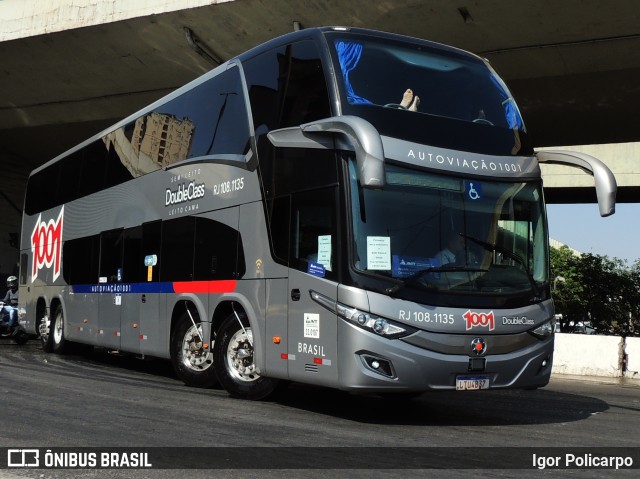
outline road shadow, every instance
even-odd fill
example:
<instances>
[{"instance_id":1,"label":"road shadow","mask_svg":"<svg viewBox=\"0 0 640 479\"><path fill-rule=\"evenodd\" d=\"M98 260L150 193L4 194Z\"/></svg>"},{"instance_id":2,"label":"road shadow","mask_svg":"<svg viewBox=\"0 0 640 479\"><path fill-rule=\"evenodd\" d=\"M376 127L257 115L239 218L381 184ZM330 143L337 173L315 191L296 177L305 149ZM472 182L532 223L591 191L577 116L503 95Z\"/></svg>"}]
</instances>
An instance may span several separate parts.
<instances>
[{"instance_id":1,"label":"road shadow","mask_svg":"<svg viewBox=\"0 0 640 479\"><path fill-rule=\"evenodd\" d=\"M428 392L412 399L351 394L328 388L292 383L267 402L278 405L361 423L387 425L454 426L486 426L552 424L580 421L607 410L609 406L605 401L584 395L561 392L546 388L531 390L498 390L461 392L453 391L440 391ZM177 377L169 361L158 359L137 358L130 354L115 354L102 348L60 356L43 353L38 344L31 343L22 347L38 361L54 361L62 365L62 369L51 372L68 376L89 376L113 382L127 382L129 373L135 375L135 380L147 386L175 390L185 394L211 397L211 401L229 396L220 388L204 389L185 386Z\"/></svg>"},{"instance_id":2,"label":"road shadow","mask_svg":"<svg viewBox=\"0 0 640 479\"><path fill-rule=\"evenodd\" d=\"M607 410L609 406L605 401L582 395L554 391L549 389L525 390L501 390L464 392L448 391L427 392L416 398L410 399L354 395L339 391L294 384L278 396L277 402L282 405L362 423L388 425L455 426L483 426L553 424L580 421Z\"/></svg>"}]
</instances>

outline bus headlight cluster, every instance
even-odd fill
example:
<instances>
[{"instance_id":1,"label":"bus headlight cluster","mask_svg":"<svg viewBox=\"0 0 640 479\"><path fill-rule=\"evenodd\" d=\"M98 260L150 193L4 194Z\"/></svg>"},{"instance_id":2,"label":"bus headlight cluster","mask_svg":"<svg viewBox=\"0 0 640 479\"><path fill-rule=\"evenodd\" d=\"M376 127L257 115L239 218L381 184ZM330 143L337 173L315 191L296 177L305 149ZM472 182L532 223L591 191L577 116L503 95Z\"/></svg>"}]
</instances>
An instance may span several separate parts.
<instances>
[{"instance_id":1,"label":"bus headlight cluster","mask_svg":"<svg viewBox=\"0 0 640 479\"><path fill-rule=\"evenodd\" d=\"M540 325L534 329L529 331L529 333L536 337L540 339L544 339L548 337L554 333L555 325L555 319L552 319Z\"/></svg>"},{"instance_id":2,"label":"bus headlight cluster","mask_svg":"<svg viewBox=\"0 0 640 479\"><path fill-rule=\"evenodd\" d=\"M384 318L381 318L359 310L355 308L351 308L340 303L336 303L336 313L342 318L362 328L373 332L381 336L389 338L396 338L408 335L415 331L413 328L390 321Z\"/></svg>"},{"instance_id":3,"label":"bus headlight cluster","mask_svg":"<svg viewBox=\"0 0 640 479\"><path fill-rule=\"evenodd\" d=\"M312 299L345 320L361 328L382 336L389 338L397 338L411 334L417 330L407 325L397 323L348 306L335 301L315 291L311 291L310 294Z\"/></svg>"}]
</instances>

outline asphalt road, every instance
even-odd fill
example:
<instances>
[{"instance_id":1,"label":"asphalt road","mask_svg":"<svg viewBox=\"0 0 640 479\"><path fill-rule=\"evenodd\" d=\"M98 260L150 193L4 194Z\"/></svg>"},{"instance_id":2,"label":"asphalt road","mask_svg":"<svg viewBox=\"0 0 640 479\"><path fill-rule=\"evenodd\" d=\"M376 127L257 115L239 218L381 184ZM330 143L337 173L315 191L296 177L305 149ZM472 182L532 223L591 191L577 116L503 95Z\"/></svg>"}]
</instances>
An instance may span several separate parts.
<instances>
[{"instance_id":1,"label":"asphalt road","mask_svg":"<svg viewBox=\"0 0 640 479\"><path fill-rule=\"evenodd\" d=\"M578 458L590 454L633 456L636 469L640 464L640 381L598 381L581 378L553 377L548 387L531 391L438 392L403 401L351 395L328 389L292 385L276 399L261 403L230 398L224 390L188 388L176 379L168 362L124 357L97 350L87 355L56 355L43 353L37 340L20 347L7 340L0 340L0 454L9 454L5 448L34 448L68 453L129 448L126 452L151 450L152 461L166 466L171 458L175 468L142 470L104 469L0 469L0 478L89 478L257 477L448 477L576 477L576 469L559 468L540 470L533 466L536 458L574 453ZM582 467L578 477L637 477L639 469L615 471ZM222 466L210 456L228 457ZM6 465L9 458L0 456L0 465Z\"/></svg>"}]
</instances>

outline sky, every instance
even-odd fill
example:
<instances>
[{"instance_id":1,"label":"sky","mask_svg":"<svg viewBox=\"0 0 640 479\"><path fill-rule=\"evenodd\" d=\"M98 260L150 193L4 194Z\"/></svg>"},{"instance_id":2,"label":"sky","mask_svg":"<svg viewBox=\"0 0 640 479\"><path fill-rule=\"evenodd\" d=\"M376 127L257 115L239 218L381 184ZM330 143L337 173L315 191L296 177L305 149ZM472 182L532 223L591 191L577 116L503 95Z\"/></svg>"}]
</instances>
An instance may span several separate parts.
<instances>
[{"instance_id":1,"label":"sky","mask_svg":"<svg viewBox=\"0 0 640 479\"><path fill-rule=\"evenodd\" d=\"M548 204L547 209L550 238L560 241L570 247L583 253L588 253L626 260L629 267L640 257L640 204L621 203L616 205L616 214L604 218L599 215L597 204Z\"/></svg>"}]
</instances>

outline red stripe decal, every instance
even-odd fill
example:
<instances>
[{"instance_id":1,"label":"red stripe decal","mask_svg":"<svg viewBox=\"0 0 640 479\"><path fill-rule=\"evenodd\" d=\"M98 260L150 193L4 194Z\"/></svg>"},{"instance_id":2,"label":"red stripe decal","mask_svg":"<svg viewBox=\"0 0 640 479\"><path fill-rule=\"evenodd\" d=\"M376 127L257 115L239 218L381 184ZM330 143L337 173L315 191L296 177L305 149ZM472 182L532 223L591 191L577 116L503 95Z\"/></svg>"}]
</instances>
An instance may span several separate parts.
<instances>
[{"instance_id":1,"label":"red stripe decal","mask_svg":"<svg viewBox=\"0 0 640 479\"><path fill-rule=\"evenodd\" d=\"M203 281L181 282L174 282L173 284L174 292L179 294L182 293L202 293L206 294L217 293L227 293L235 291L237 280L221 280L219 281Z\"/></svg>"}]
</instances>

